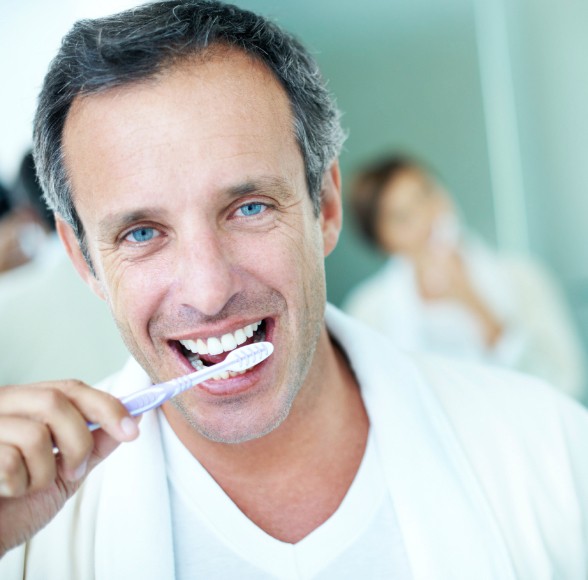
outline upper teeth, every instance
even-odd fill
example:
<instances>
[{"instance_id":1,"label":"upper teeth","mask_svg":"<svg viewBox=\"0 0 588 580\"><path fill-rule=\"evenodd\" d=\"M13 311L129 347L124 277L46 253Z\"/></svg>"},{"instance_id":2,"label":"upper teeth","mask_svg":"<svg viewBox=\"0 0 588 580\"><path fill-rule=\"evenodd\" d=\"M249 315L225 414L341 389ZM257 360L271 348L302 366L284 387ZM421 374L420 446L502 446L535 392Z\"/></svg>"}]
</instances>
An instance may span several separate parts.
<instances>
[{"instance_id":1,"label":"upper teeth","mask_svg":"<svg viewBox=\"0 0 588 580\"><path fill-rule=\"evenodd\" d=\"M188 339L179 341L185 348L194 353L201 355L216 355L233 350L239 345L244 343L247 339L251 337L261 323L261 321L248 325L233 332L225 334L219 337L211 337L203 339L199 338L195 340Z\"/></svg>"}]
</instances>

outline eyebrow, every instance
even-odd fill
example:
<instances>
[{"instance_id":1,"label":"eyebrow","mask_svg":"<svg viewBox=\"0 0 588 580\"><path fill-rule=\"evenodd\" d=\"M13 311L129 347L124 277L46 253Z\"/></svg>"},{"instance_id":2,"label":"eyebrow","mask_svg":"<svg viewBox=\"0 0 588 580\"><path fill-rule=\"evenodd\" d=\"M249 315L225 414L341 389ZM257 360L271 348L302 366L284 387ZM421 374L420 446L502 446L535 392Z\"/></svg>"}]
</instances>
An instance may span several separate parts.
<instances>
[{"instance_id":1,"label":"eyebrow","mask_svg":"<svg viewBox=\"0 0 588 580\"><path fill-rule=\"evenodd\" d=\"M293 195L293 189L286 180L280 177L271 177L263 177L253 180L228 188L227 192L230 197L236 198L253 193L259 193L270 192L274 195L278 195L283 202Z\"/></svg>"},{"instance_id":2,"label":"eyebrow","mask_svg":"<svg viewBox=\"0 0 588 580\"><path fill-rule=\"evenodd\" d=\"M224 195L230 200L236 199L254 193L262 194L269 193L276 197L283 203L294 196L294 189L287 180L280 177L270 176L272 177L262 177L251 180L229 187L217 193L220 195ZM118 232L138 222L153 219L160 219L168 213L167 209L162 206L151 206L122 212L109 214L98 222L98 234L100 238L106 239L114 232Z\"/></svg>"},{"instance_id":3,"label":"eyebrow","mask_svg":"<svg viewBox=\"0 0 588 580\"><path fill-rule=\"evenodd\" d=\"M114 233L121 231L127 227L138 222L153 219L157 216L161 217L167 213L165 209L160 207L152 207L148 208L142 208L128 212L114 213L109 214L99 221L98 226L98 237L101 239L108 239Z\"/></svg>"}]
</instances>

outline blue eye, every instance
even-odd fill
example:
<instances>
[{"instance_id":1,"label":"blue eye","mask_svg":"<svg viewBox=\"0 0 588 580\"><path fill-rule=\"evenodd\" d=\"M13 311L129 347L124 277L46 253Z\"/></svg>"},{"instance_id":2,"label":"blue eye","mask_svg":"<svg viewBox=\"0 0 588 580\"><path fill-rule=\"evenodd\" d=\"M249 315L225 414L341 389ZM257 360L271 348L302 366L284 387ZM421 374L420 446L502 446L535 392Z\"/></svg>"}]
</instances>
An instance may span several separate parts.
<instances>
[{"instance_id":1,"label":"blue eye","mask_svg":"<svg viewBox=\"0 0 588 580\"><path fill-rule=\"evenodd\" d=\"M259 214L263 212L266 208L265 204L260 203L256 202L252 202L242 206L239 209L244 216L251 216Z\"/></svg>"},{"instance_id":2,"label":"blue eye","mask_svg":"<svg viewBox=\"0 0 588 580\"><path fill-rule=\"evenodd\" d=\"M158 235L154 228L145 227L143 228L139 228L130 232L126 237L127 241L138 242L145 242L149 241Z\"/></svg>"}]
</instances>

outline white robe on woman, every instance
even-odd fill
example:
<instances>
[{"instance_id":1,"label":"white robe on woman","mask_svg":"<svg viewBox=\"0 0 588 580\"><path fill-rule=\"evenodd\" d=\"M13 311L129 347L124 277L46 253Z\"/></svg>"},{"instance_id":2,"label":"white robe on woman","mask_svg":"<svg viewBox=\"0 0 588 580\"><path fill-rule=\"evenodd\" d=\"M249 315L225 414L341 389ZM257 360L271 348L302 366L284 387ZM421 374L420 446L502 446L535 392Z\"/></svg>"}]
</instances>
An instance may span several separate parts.
<instances>
[{"instance_id":1,"label":"white robe on woman","mask_svg":"<svg viewBox=\"0 0 588 580\"><path fill-rule=\"evenodd\" d=\"M535 375L581 401L586 394L586 378L581 343L562 292L549 274L536 263L528 258L498 255L476 239L469 239L459 248L466 271L475 290L503 327L503 334L495 345L489 347L485 344L482 327L473 314L459 302L447 299L425 301L420 295L413 266L409 260L396 256L391 258L374 274L354 287L345 299L343 310L385 335L403 350L429 352L466 360L499 365Z\"/></svg>"}]
</instances>

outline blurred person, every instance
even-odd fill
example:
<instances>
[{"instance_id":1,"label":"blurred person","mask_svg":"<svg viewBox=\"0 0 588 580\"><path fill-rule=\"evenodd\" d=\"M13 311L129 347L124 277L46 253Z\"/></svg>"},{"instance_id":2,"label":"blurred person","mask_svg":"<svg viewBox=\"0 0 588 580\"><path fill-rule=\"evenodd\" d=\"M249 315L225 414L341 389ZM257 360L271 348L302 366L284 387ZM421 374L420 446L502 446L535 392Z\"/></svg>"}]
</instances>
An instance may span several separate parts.
<instances>
[{"instance_id":1,"label":"blurred person","mask_svg":"<svg viewBox=\"0 0 588 580\"><path fill-rule=\"evenodd\" d=\"M75 380L0 388L0 577L4 580L136 579L391 578L401 580L581 578L588 567L588 459L583 445L588 436L588 411L538 380L513 373L404 354L383 337L326 303L325 258L335 247L343 221L338 156L344 139L340 114L312 55L292 36L262 16L222 2L176 0L145 5L108 18L77 23L64 40L46 76L34 122L35 157L46 196L56 215L58 232L83 280L108 304L133 358L97 389ZM261 340L273 343L273 355L244 373L221 375L197 385L144 415L138 426L117 397L224 360L237 346ZM87 421L103 427L90 433Z\"/></svg>"},{"instance_id":2,"label":"blurred person","mask_svg":"<svg viewBox=\"0 0 588 580\"><path fill-rule=\"evenodd\" d=\"M53 214L43 200L42 191L37 179L32 153L28 151L23 158L17 178L10 193L10 198L13 205L11 227L15 242L17 260L12 259L9 269L0 275L0 384L13 384L75 376L90 383L98 381L122 365L128 354L105 303L89 293L77 274L56 234ZM34 343L34 356L27 355L31 350L31 339Z\"/></svg>"},{"instance_id":3,"label":"blurred person","mask_svg":"<svg viewBox=\"0 0 588 580\"><path fill-rule=\"evenodd\" d=\"M422 163L405 155L391 155L367 166L358 173L350 191L350 202L361 231L372 246L390 257L381 269L350 292L343 306L347 312L383 333L404 349L427 351L509 367L541 377L576 398L583 398L585 380L582 351L563 294L555 282L539 264L527 258L504 255L491 249L463 226L450 195L431 171Z\"/></svg>"},{"instance_id":4,"label":"blurred person","mask_svg":"<svg viewBox=\"0 0 588 580\"><path fill-rule=\"evenodd\" d=\"M13 205L18 208L23 207L29 208L36 218L43 226L44 231L49 232L55 232L55 219L53 213L44 201L42 189L38 181L32 150L29 150L24 154L20 164L18 174L11 190L11 197L13 201Z\"/></svg>"},{"instance_id":5,"label":"blurred person","mask_svg":"<svg viewBox=\"0 0 588 580\"><path fill-rule=\"evenodd\" d=\"M46 240L47 233L34 211L27 207L19 207L8 212L0 221L0 276L4 273L24 265L35 257Z\"/></svg>"},{"instance_id":6,"label":"blurred person","mask_svg":"<svg viewBox=\"0 0 588 580\"><path fill-rule=\"evenodd\" d=\"M55 225L53 216L42 199L42 192L36 178L34 163L31 150L23 156L15 182L7 194L9 202L9 207L0 222L0 274L23 265L42 253L51 233L55 231Z\"/></svg>"},{"instance_id":7,"label":"blurred person","mask_svg":"<svg viewBox=\"0 0 588 580\"><path fill-rule=\"evenodd\" d=\"M22 249L19 242L18 229L10 215L12 204L9 191L4 185L0 183L0 274L5 271L22 264L26 259L23 254Z\"/></svg>"},{"instance_id":8,"label":"blurred person","mask_svg":"<svg viewBox=\"0 0 588 580\"><path fill-rule=\"evenodd\" d=\"M5 214L9 212L10 206L10 202L9 195L8 191L4 185L0 182L0 221L4 216Z\"/></svg>"}]
</instances>

